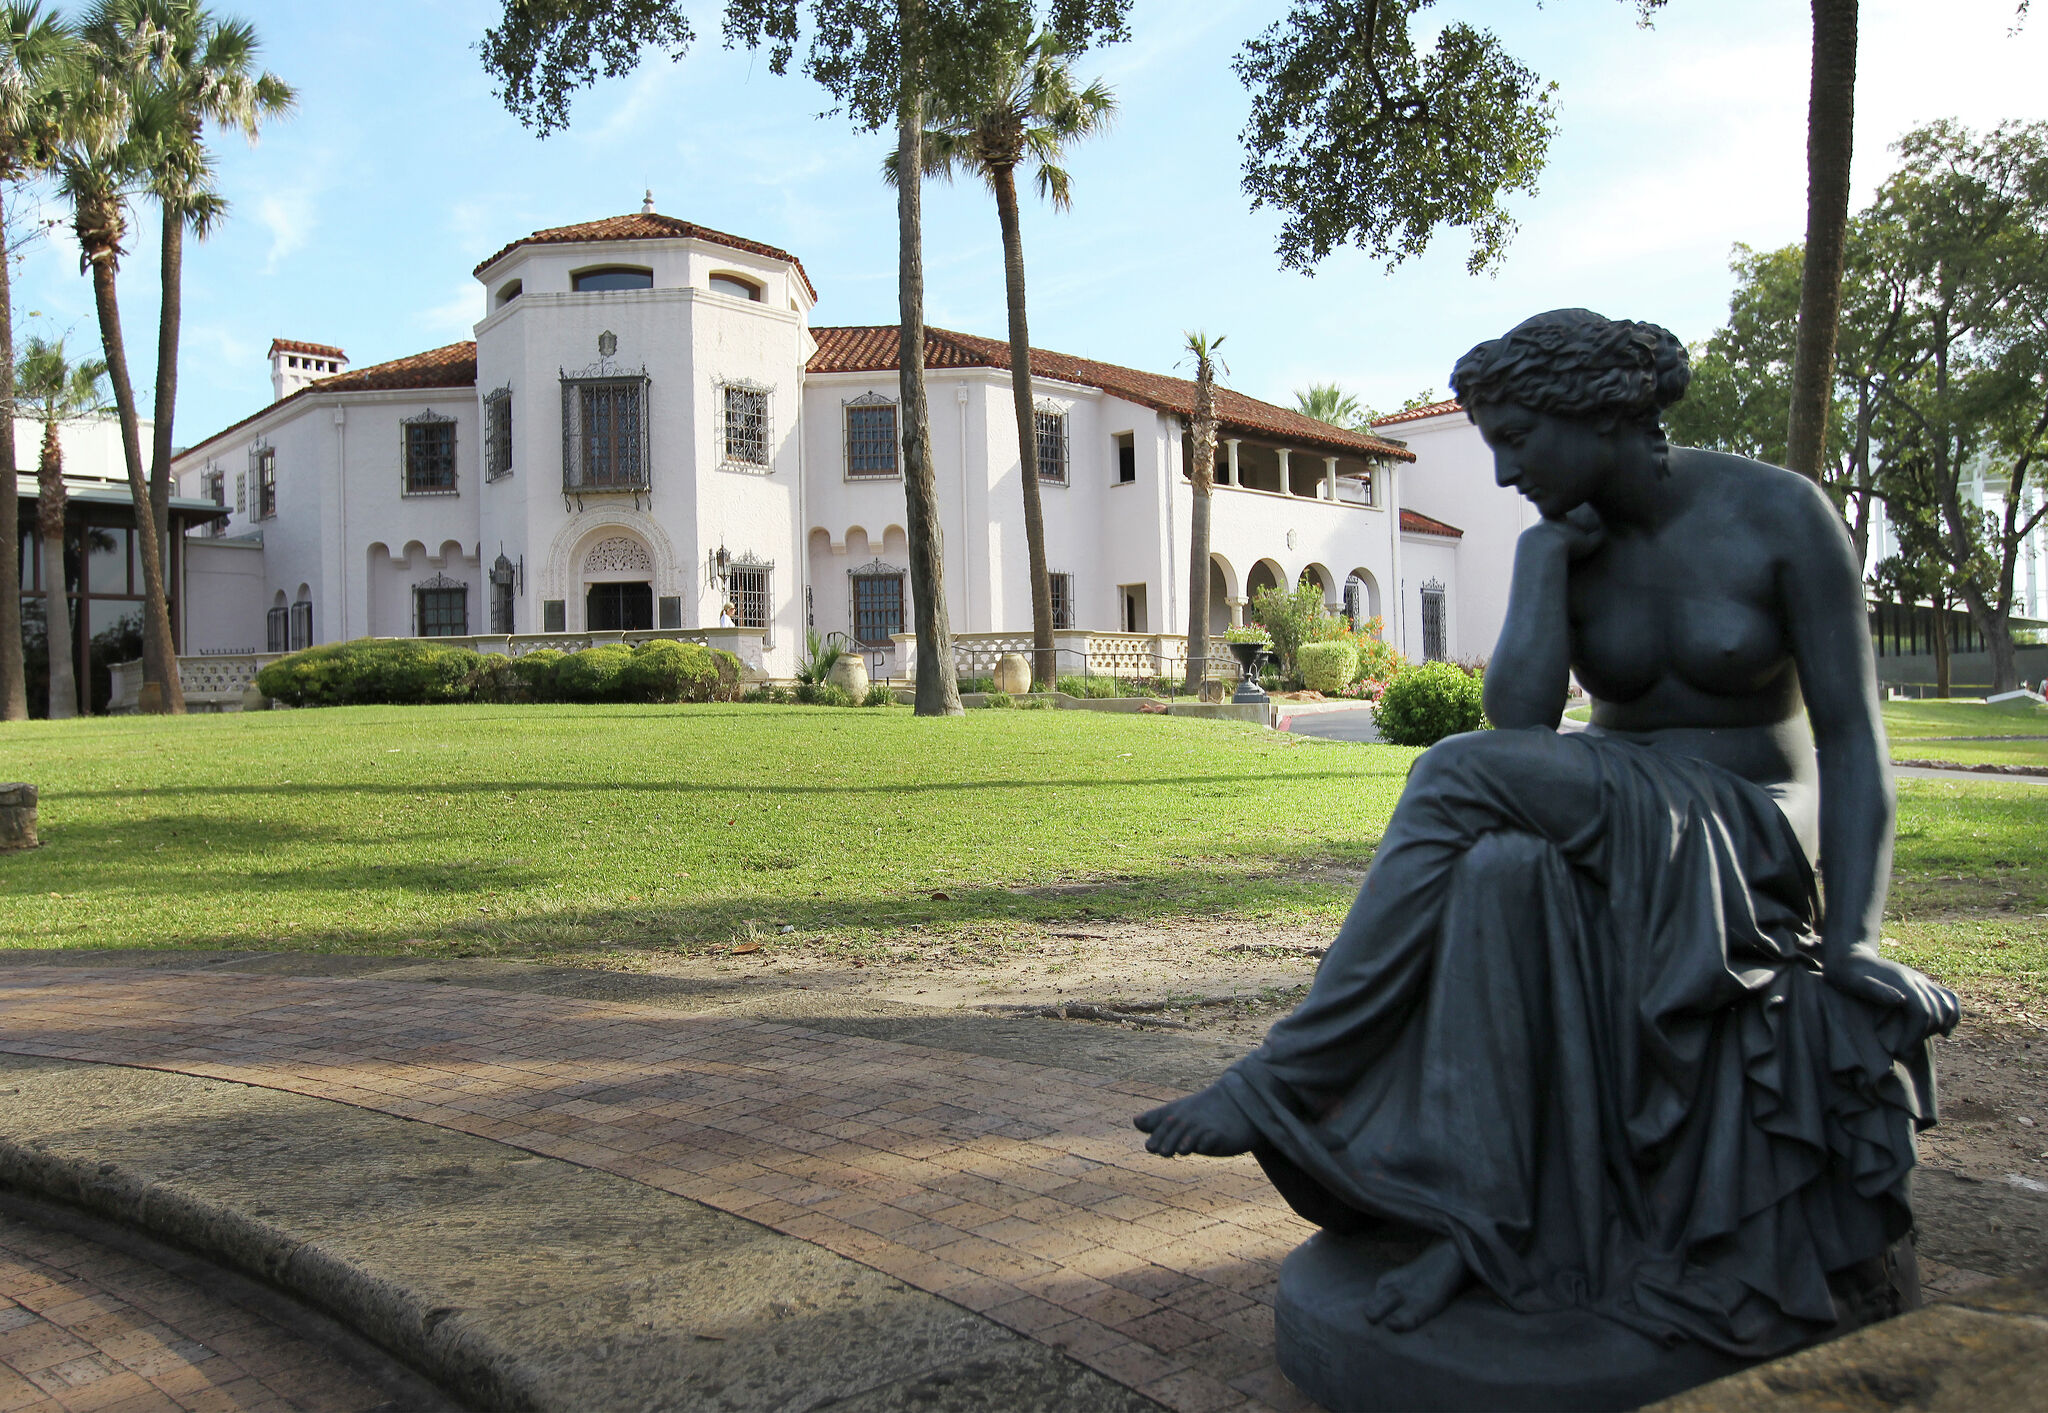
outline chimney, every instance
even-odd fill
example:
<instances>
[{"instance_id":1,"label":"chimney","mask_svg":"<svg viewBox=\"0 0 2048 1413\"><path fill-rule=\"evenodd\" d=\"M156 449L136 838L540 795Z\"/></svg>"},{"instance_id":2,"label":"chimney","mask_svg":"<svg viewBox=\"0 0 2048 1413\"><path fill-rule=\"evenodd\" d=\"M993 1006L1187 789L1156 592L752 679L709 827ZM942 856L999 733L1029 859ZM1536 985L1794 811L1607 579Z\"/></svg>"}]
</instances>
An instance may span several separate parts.
<instances>
[{"instance_id":1,"label":"chimney","mask_svg":"<svg viewBox=\"0 0 2048 1413\"><path fill-rule=\"evenodd\" d=\"M344 371L348 365L347 355L339 347L275 338L269 350L274 401L282 400L311 383Z\"/></svg>"},{"instance_id":2,"label":"chimney","mask_svg":"<svg viewBox=\"0 0 2048 1413\"><path fill-rule=\"evenodd\" d=\"M641 210L643 214L655 214L655 204L652 196L651 189L646 189Z\"/></svg>"}]
</instances>

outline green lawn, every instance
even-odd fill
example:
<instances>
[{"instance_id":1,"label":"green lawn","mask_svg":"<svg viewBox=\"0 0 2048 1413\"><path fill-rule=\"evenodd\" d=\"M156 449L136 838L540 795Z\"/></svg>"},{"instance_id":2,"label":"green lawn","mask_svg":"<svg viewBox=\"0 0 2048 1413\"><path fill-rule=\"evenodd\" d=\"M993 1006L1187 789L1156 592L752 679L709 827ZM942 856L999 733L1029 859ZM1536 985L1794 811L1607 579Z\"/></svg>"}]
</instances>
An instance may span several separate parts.
<instances>
[{"instance_id":1,"label":"green lawn","mask_svg":"<svg viewBox=\"0 0 2048 1413\"><path fill-rule=\"evenodd\" d=\"M858 947L917 923L942 928L1078 916L1340 912L1342 891L1300 874L1303 863L1366 860L1416 752L1393 747L1352 749L1232 724L1080 712L983 712L926 722L903 710L737 706L376 708L27 724L0 737L0 777L39 783L44 849L4 862L0 946L209 946L546 953L605 947L725 945L737 931L794 925L811 940ZM1037 896L1016 889L1101 884Z\"/></svg>"},{"instance_id":2,"label":"green lawn","mask_svg":"<svg viewBox=\"0 0 2048 1413\"><path fill-rule=\"evenodd\" d=\"M861 952L907 945L1001 945L1029 924L1090 918L1281 917L1335 928L1350 894L1318 866L1362 867L1379 837L1415 751L1330 743L1227 724L1082 712L974 712L959 720L915 720L907 711L738 706L365 708L25 724L0 735L0 776L41 786L44 849L0 860L0 946L184 946L596 958L652 948L695 952L747 939ZM1902 781L1896 881L1887 929L1901 955L1950 980L2002 978L2048 995L2048 791L2034 784Z\"/></svg>"},{"instance_id":3,"label":"green lawn","mask_svg":"<svg viewBox=\"0 0 2048 1413\"><path fill-rule=\"evenodd\" d=\"M1979 701L1941 701L1887 702L1881 707L1893 758L1941 760L1961 764L2016 764L2048 767L2048 706L2022 701L1992 705ZM2034 735L2043 739L1979 741L1944 739ZM1579 706L1568 713L1573 720L1589 720L1589 708Z\"/></svg>"}]
</instances>

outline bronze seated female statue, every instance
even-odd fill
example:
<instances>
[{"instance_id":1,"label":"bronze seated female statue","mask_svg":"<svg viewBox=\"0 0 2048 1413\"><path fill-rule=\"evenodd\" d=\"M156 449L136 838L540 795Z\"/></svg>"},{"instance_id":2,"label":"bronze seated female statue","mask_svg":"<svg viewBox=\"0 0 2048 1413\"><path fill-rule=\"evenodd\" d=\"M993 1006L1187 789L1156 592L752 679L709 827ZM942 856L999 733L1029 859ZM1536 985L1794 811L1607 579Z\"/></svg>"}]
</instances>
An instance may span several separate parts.
<instances>
[{"instance_id":1,"label":"bronze seated female statue","mask_svg":"<svg viewBox=\"0 0 2048 1413\"><path fill-rule=\"evenodd\" d=\"M1916 1130L1935 1119L1928 1037L1957 1023L1956 997L1878 950L1895 815L1858 563L1840 516L1804 477L1735 456L1666 445L1658 420L1690 378L1685 349L1665 329L1566 309L1537 316L1459 360L1452 385L1495 455L1497 476L1543 514L1518 543L1506 623L1484 679L1490 731L1447 738L1418 759L1357 898L1301 1005L1213 1086L1136 1119L1160 1155L1253 1153L1294 1208L1326 1230L1290 1258L1279 1309L1283 1368L1331 1406L1458 1406L1522 1389L1521 1406L1630 1403L1802 1345L1844 1325L1850 1277L1881 1270L1912 1224L1907 1194ZM1342 1304L1376 1359L1436 1339L1440 1389L1352 1390L1344 1352L1301 1332ZM1549 1348L1458 1350L1446 1312L1470 1307L1493 1328L1542 1329ZM1572 672L1593 699L1590 730L1559 733ZM1505 1361L1492 1384L1450 1366L1467 1357ZM1345 1261L1369 1273L1340 1292ZM1385 1263L1394 1236L1413 1259Z\"/></svg>"}]
</instances>

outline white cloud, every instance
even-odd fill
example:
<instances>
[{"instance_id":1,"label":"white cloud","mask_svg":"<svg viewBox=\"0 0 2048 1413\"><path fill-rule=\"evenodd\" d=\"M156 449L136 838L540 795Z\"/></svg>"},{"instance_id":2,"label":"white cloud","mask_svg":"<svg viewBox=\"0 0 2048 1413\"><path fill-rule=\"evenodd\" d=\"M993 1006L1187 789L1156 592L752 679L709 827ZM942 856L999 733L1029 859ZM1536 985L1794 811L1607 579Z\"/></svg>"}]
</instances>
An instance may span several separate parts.
<instances>
[{"instance_id":1,"label":"white cloud","mask_svg":"<svg viewBox=\"0 0 2048 1413\"><path fill-rule=\"evenodd\" d=\"M270 234L271 239L263 270L265 274L275 273L283 261L305 246L317 223L314 207L314 191L303 188L266 194L255 202L255 218Z\"/></svg>"},{"instance_id":2,"label":"white cloud","mask_svg":"<svg viewBox=\"0 0 2048 1413\"><path fill-rule=\"evenodd\" d=\"M422 310L416 320L418 326L430 333L461 339L472 337L475 325L483 315L481 288L472 280L463 280L444 302Z\"/></svg>"}]
</instances>

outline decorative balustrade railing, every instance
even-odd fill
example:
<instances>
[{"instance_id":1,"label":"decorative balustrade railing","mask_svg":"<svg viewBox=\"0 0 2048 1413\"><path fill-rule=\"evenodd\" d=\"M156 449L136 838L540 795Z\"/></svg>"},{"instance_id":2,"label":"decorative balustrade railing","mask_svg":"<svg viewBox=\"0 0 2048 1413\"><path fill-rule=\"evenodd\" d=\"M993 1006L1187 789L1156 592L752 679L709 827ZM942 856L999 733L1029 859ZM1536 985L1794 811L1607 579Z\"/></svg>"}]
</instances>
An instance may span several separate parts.
<instances>
[{"instance_id":1,"label":"decorative balustrade railing","mask_svg":"<svg viewBox=\"0 0 2048 1413\"><path fill-rule=\"evenodd\" d=\"M1186 678L1188 647L1186 635L1126 633L1088 630L1063 630L1054 634L1057 672L1061 676L1108 677L1159 683L1170 693ZM955 670L962 678L992 676L999 659L1012 652L1030 659L1034 651L1030 632L958 634L954 637ZM1220 642L1211 641L1206 679L1235 684L1240 669ZM892 655L904 676L915 675L917 640L916 634L897 634Z\"/></svg>"}]
</instances>

